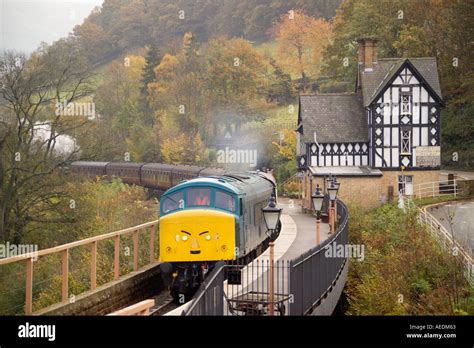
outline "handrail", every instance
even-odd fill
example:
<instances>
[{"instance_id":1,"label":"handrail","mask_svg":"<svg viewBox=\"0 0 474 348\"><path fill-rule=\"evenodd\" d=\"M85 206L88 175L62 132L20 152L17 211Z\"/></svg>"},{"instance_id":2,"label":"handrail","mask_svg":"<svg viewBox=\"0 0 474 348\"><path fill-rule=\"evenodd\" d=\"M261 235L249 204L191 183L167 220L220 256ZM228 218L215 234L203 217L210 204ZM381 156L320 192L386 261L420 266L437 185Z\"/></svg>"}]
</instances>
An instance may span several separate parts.
<instances>
[{"instance_id":1,"label":"handrail","mask_svg":"<svg viewBox=\"0 0 474 348\"><path fill-rule=\"evenodd\" d=\"M322 243L314 247L303 254L295 258L290 261L290 277L289 281L290 291L294 296L294 301L290 307L290 315L305 315L316 307L325 296L332 291L334 285L338 280L347 264L347 254L343 257L336 257L332 260L328 260L324 253L327 246L335 242L342 244L348 243L348 220L349 218L347 206L341 201L337 199L338 209L342 215L336 232ZM312 273L311 268L315 263L319 269L317 275ZM295 296L298 292L299 296Z\"/></svg>"},{"instance_id":2,"label":"handrail","mask_svg":"<svg viewBox=\"0 0 474 348\"><path fill-rule=\"evenodd\" d=\"M33 276L34 262L39 257L58 253L62 254L61 260L62 265L61 270L61 302L65 302L68 300L69 286L68 282L69 278L69 258L70 250L77 247L87 245L91 246L90 276L90 289L93 290L97 287L97 248L98 242L113 238L114 240L114 281L120 278L120 236L130 234L132 234L133 246L133 270L138 272L139 266L139 233L145 229L150 228L149 243L149 264L156 263L155 252L155 226L159 224L159 219L153 221L120 230L80 240L35 252L18 255L3 259L0 259L0 266L22 261L26 262L25 310L25 315L33 314Z\"/></svg>"},{"instance_id":3,"label":"handrail","mask_svg":"<svg viewBox=\"0 0 474 348\"><path fill-rule=\"evenodd\" d=\"M206 292L210 286L214 283L214 281L220 274L220 273L224 271L225 267L225 262L221 261L219 261L215 266L213 271L209 278L206 279L201 285L197 292L197 296L193 299L193 303L185 310L184 309L182 315L190 315L193 311L198 303L200 302L202 297L206 294Z\"/></svg>"},{"instance_id":4,"label":"handrail","mask_svg":"<svg viewBox=\"0 0 474 348\"><path fill-rule=\"evenodd\" d=\"M312 257L316 254L322 251L326 245L331 244L345 229L347 225L348 221L348 214L347 208L344 203L338 199L337 201L341 204L341 206L344 210L344 220L341 222L336 231L331 237L327 239L322 243L315 247L311 249L310 250L311 253L306 257L302 260L301 260L296 263L292 263L292 266L295 267ZM295 259L293 259L292 262L295 262Z\"/></svg>"},{"instance_id":5,"label":"handrail","mask_svg":"<svg viewBox=\"0 0 474 348\"><path fill-rule=\"evenodd\" d=\"M299 179L298 174L298 173L293 174L291 177L288 178L279 185L283 186L291 182L293 182L296 180L294 179Z\"/></svg>"},{"instance_id":6,"label":"handrail","mask_svg":"<svg viewBox=\"0 0 474 348\"><path fill-rule=\"evenodd\" d=\"M413 186L411 196L415 198L424 198L446 196L452 195L457 196L460 190L459 188L459 184L464 182L473 181L468 179L454 179L450 180L446 179L447 180L441 180L421 183ZM407 196L404 189L400 192L403 196Z\"/></svg>"},{"instance_id":7,"label":"handrail","mask_svg":"<svg viewBox=\"0 0 474 348\"><path fill-rule=\"evenodd\" d=\"M125 229L91 237L50 248L41 250L37 252L32 255L32 253L28 253L14 256L6 258L0 259L0 265L8 264L14 262L25 259L26 258L43 256L62 251L76 247L104 240L119 235L127 234L136 230L140 230L158 224L159 220L155 220L153 221Z\"/></svg>"}]
</instances>

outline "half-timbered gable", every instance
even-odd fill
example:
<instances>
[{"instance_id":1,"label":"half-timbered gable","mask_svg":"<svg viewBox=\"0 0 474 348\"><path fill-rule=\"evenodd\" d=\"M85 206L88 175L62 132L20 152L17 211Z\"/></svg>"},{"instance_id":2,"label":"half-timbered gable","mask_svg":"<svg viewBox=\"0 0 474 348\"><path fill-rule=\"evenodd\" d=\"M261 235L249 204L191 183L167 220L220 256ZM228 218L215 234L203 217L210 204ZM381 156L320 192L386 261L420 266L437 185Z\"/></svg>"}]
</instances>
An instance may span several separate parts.
<instances>
[{"instance_id":1,"label":"half-timbered gable","mask_svg":"<svg viewBox=\"0 0 474 348\"><path fill-rule=\"evenodd\" d=\"M435 169L439 168L440 141L440 114L442 103L435 58L407 58L405 59L380 59L371 72L360 71L358 89L362 89L367 118L371 148L370 152L369 165L376 168L387 169L398 169L402 166L406 168L417 169L430 168ZM424 154L428 152L438 155L438 160L426 161L424 156L417 159L417 149Z\"/></svg>"}]
</instances>

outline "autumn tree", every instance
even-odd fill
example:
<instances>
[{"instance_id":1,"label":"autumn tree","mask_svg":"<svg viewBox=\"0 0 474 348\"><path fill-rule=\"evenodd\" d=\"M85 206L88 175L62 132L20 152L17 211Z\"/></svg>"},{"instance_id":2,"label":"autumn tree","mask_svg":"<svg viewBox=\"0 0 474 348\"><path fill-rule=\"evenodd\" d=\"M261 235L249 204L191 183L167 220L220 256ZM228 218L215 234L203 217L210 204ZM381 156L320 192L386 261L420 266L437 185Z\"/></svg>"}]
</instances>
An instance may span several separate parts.
<instances>
[{"instance_id":1,"label":"autumn tree","mask_svg":"<svg viewBox=\"0 0 474 348\"><path fill-rule=\"evenodd\" d=\"M200 164L202 165L207 164L207 152L199 134L197 133L193 136L183 133L181 133L176 136L164 139L161 145L161 153L165 162L175 164L191 164L196 165Z\"/></svg>"},{"instance_id":2,"label":"autumn tree","mask_svg":"<svg viewBox=\"0 0 474 348\"><path fill-rule=\"evenodd\" d=\"M326 20L314 18L305 14L299 10L293 10L288 13L281 16L277 29L278 57L281 65L289 72L295 76L299 76L303 80L310 75L315 76L318 74L321 67L321 59L324 48L331 42L331 26Z\"/></svg>"},{"instance_id":3,"label":"autumn tree","mask_svg":"<svg viewBox=\"0 0 474 348\"><path fill-rule=\"evenodd\" d=\"M200 52L200 47L193 33L188 33L184 36L180 52L176 55L165 54L159 65L155 69L155 81L148 84L148 90L150 107L155 111L156 119L163 127L163 136L168 137L181 132L194 135L198 132L202 138L207 127L208 105L203 93L204 75L206 67L205 61Z\"/></svg>"},{"instance_id":4,"label":"autumn tree","mask_svg":"<svg viewBox=\"0 0 474 348\"><path fill-rule=\"evenodd\" d=\"M213 40L209 43L206 56L208 63L205 88L208 96L211 100L215 110L214 115L219 118L214 119L215 124L220 124L226 126L235 125L236 131L240 129L241 124L262 114L260 101L264 96L264 91L268 86L269 64L265 59L248 41L239 38L231 39L220 38Z\"/></svg>"}]
</instances>

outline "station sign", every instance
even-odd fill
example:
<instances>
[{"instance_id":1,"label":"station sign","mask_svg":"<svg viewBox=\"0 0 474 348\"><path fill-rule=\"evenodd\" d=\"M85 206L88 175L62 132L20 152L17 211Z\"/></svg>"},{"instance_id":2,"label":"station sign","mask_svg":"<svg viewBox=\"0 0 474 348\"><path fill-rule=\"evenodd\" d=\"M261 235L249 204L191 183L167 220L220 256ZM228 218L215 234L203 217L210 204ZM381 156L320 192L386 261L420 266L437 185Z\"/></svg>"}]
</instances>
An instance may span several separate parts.
<instances>
[{"instance_id":1,"label":"station sign","mask_svg":"<svg viewBox=\"0 0 474 348\"><path fill-rule=\"evenodd\" d=\"M440 146L417 146L416 149L416 166L421 167L433 167L440 166Z\"/></svg>"}]
</instances>

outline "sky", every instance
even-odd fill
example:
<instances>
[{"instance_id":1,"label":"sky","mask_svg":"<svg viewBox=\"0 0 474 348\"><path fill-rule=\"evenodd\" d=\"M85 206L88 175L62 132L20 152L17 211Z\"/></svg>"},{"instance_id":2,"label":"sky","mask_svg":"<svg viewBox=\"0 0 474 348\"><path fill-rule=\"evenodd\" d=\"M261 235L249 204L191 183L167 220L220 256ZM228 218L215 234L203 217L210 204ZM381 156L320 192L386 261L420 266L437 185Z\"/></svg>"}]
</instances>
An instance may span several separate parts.
<instances>
[{"instance_id":1,"label":"sky","mask_svg":"<svg viewBox=\"0 0 474 348\"><path fill-rule=\"evenodd\" d=\"M95 6L100 6L104 0L0 0L0 51L6 50L13 50L28 54L38 48L41 42L45 42L49 44L59 39L68 35L77 24L81 24Z\"/></svg>"}]
</instances>

